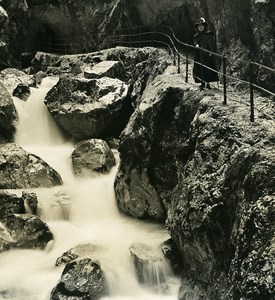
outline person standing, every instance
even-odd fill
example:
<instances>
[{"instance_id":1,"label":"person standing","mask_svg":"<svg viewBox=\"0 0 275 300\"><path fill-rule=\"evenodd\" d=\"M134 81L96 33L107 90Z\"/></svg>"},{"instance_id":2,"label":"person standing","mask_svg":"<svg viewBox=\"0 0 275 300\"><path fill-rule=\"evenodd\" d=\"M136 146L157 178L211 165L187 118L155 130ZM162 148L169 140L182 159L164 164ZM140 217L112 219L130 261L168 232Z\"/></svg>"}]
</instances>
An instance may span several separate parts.
<instances>
[{"instance_id":1,"label":"person standing","mask_svg":"<svg viewBox=\"0 0 275 300\"><path fill-rule=\"evenodd\" d=\"M196 83L201 83L200 88L202 91L206 87L210 89L211 88L209 83L212 82L219 81L218 74L214 70L217 70L215 59L212 54L208 52L203 50L204 49L212 52L216 52L216 39L214 33L208 30L208 24L205 19L202 17L197 20L195 25L197 32L194 36L194 44L195 48L194 61L193 76ZM214 69L212 70L208 69L209 68Z\"/></svg>"}]
</instances>

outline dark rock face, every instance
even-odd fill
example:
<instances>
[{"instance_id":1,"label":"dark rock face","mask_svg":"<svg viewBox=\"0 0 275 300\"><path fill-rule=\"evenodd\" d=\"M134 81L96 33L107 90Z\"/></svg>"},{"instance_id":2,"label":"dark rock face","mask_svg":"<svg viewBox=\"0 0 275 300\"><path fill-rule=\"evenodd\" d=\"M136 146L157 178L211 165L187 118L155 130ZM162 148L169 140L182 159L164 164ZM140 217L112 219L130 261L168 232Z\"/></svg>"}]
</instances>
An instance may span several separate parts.
<instances>
[{"instance_id":1,"label":"dark rock face","mask_svg":"<svg viewBox=\"0 0 275 300\"><path fill-rule=\"evenodd\" d=\"M149 30L156 29L163 29L162 25L172 27L178 37L184 42L193 43L193 36L195 32L194 24L197 18L203 16L208 20L210 29L216 33L219 48L222 53L227 52L232 57L230 71L239 73L238 69L241 68L243 77L247 77L248 66L235 59L238 58L251 58L258 62L274 68L274 17L275 6L274 1L258 1L218 0L214 2L209 0L178 0L168 3L164 0L147 2L147 0L134 0L130 2L126 0L84 1L69 1L61 0L20 2L13 0L5 4L1 14L2 33L0 47L1 56L0 69L20 63L20 56L22 52L30 52L34 53L38 50L47 52L70 53L84 53L114 46L109 44L108 37L113 35L117 29L140 25L145 25ZM256 68L255 73L261 83L266 84L275 80L272 73L267 73L260 68ZM53 44L61 40L62 44L57 46Z\"/></svg>"},{"instance_id":2,"label":"dark rock face","mask_svg":"<svg viewBox=\"0 0 275 300\"><path fill-rule=\"evenodd\" d=\"M166 216L166 211L170 204L171 193L177 184L179 179L177 172L176 159L188 151L188 146L186 143L191 122L195 114L200 98L199 94L195 91L190 90L181 78L174 75L165 75L157 77L147 88L144 92L140 104L132 116L128 124L121 137L121 143L119 149L121 157L121 164L115 182L115 188L116 194L119 204L123 211L136 217L141 218L149 217L158 220L164 220Z\"/></svg>"},{"instance_id":3,"label":"dark rock face","mask_svg":"<svg viewBox=\"0 0 275 300\"><path fill-rule=\"evenodd\" d=\"M181 275L182 272L184 272L182 263L181 258L180 252L178 250L177 246L174 241L171 238L161 244L161 249L163 253L166 258L170 263L172 269L175 275Z\"/></svg>"},{"instance_id":4,"label":"dark rock face","mask_svg":"<svg viewBox=\"0 0 275 300\"><path fill-rule=\"evenodd\" d=\"M15 0L5 1L5 0L0 3L0 8L3 15L3 9L4 11L6 21L0 25L0 70L9 67L14 67L19 68L21 64L21 54L28 47L27 43L28 31L28 26L29 22L28 17L29 16L28 7L26 1L21 1Z\"/></svg>"},{"instance_id":5,"label":"dark rock face","mask_svg":"<svg viewBox=\"0 0 275 300\"><path fill-rule=\"evenodd\" d=\"M17 115L15 107L13 103L13 101L7 90L1 82L0 83L0 142L7 141L11 141L15 132L17 121Z\"/></svg>"},{"instance_id":6,"label":"dark rock face","mask_svg":"<svg viewBox=\"0 0 275 300\"><path fill-rule=\"evenodd\" d=\"M14 144L10 143L11 144L6 144L0 147L0 188L5 189L27 188L34 187L50 187L62 184L62 180L59 174L54 170L44 161L40 158L34 155L27 152L20 147Z\"/></svg>"},{"instance_id":7,"label":"dark rock face","mask_svg":"<svg viewBox=\"0 0 275 300\"><path fill-rule=\"evenodd\" d=\"M36 214L37 210L38 201L37 196L35 193L31 193L23 191L22 194L22 198L24 202L29 208L33 214Z\"/></svg>"},{"instance_id":8,"label":"dark rock face","mask_svg":"<svg viewBox=\"0 0 275 300\"><path fill-rule=\"evenodd\" d=\"M80 260L68 263L66 265L62 273L60 281L52 291L51 294L51 299L55 300L76 299L92 299L97 300L106 295L107 295L107 286L105 277L103 273L99 264L95 262L88 258L85 258Z\"/></svg>"},{"instance_id":9,"label":"dark rock face","mask_svg":"<svg viewBox=\"0 0 275 300\"><path fill-rule=\"evenodd\" d=\"M7 21L8 20L8 16L7 13L3 7L1 5L0 10L0 28L2 29Z\"/></svg>"},{"instance_id":10,"label":"dark rock face","mask_svg":"<svg viewBox=\"0 0 275 300\"><path fill-rule=\"evenodd\" d=\"M37 41L50 38L54 41L60 39L67 43L67 47L60 45L57 50L62 53L80 53L98 50L99 44L101 49L106 47L108 44L107 36L115 31L116 28L122 27L127 27L131 24L136 24L140 21L139 14L132 3L117 0L93 1L82 1L78 2L62 0L58 0L51 4L52 1L41 2L35 1L28 1L29 10L31 15L30 22L33 28L30 32L29 41L34 44ZM41 51L48 51L48 44L39 43Z\"/></svg>"},{"instance_id":11,"label":"dark rock face","mask_svg":"<svg viewBox=\"0 0 275 300\"><path fill-rule=\"evenodd\" d=\"M122 115L124 102L128 92L128 86L120 80L106 77L98 79L92 79L90 80L82 78L63 77L59 81L56 86L49 91L45 99L45 103L56 121L59 125L72 135L80 139L94 138L110 136L115 136L121 132L121 124L125 122L125 116Z\"/></svg>"},{"instance_id":12,"label":"dark rock face","mask_svg":"<svg viewBox=\"0 0 275 300\"><path fill-rule=\"evenodd\" d=\"M72 162L75 174L80 176L82 173L93 172L108 173L115 164L115 158L110 148L106 142L102 140L96 139L92 139L80 142L76 146L72 154Z\"/></svg>"},{"instance_id":13,"label":"dark rock face","mask_svg":"<svg viewBox=\"0 0 275 300\"><path fill-rule=\"evenodd\" d=\"M135 111L122 134L119 149L121 156L121 162L115 183L116 196L123 211L135 217L163 220L167 217L166 224L181 257L183 281L179 299L250 299L272 299L274 286L274 243L273 217L274 213L274 142L274 119L269 109L270 103L267 99L261 98L261 109L257 113L257 123L249 123L249 112L245 105L231 103L227 107L222 105L222 100L219 95L210 92L204 96L184 83L180 76L170 75L168 67L162 75L158 76L146 86Z\"/></svg>"},{"instance_id":14,"label":"dark rock face","mask_svg":"<svg viewBox=\"0 0 275 300\"><path fill-rule=\"evenodd\" d=\"M37 217L30 215L26 215L10 214L4 216L0 218L1 224L0 247L0 252L6 251L12 248L45 248L48 242L54 238L48 226Z\"/></svg>"},{"instance_id":15,"label":"dark rock face","mask_svg":"<svg viewBox=\"0 0 275 300\"><path fill-rule=\"evenodd\" d=\"M0 235L0 253L15 248L45 248L48 242L53 239L53 235L47 225L38 218L38 217L26 214L24 203L25 199L32 197L33 199L36 195L33 193L22 192L22 198L5 191L0 191L0 228L1 226Z\"/></svg>"},{"instance_id":16,"label":"dark rock face","mask_svg":"<svg viewBox=\"0 0 275 300\"><path fill-rule=\"evenodd\" d=\"M241 296L247 299L271 299L274 295L274 265L275 251L274 247L275 241L274 233L275 207L275 202L274 195L268 195L260 198L249 208L241 222L239 235L236 242L236 251L230 270L232 273L232 280L231 284L234 285L233 295L235 299L239 298Z\"/></svg>"},{"instance_id":17,"label":"dark rock face","mask_svg":"<svg viewBox=\"0 0 275 300\"><path fill-rule=\"evenodd\" d=\"M107 60L112 60L121 62L125 71L125 80L130 86L131 103L135 108L140 101L144 91L147 85L158 75L162 74L168 66L169 55L166 50L149 47L139 48L133 48L117 47L107 52Z\"/></svg>"},{"instance_id":18,"label":"dark rock face","mask_svg":"<svg viewBox=\"0 0 275 300\"><path fill-rule=\"evenodd\" d=\"M20 214L25 213L25 211L24 202L22 198L16 196L16 195L8 193L8 192L0 190L0 219L8 215L10 215L14 213Z\"/></svg>"},{"instance_id":19,"label":"dark rock face","mask_svg":"<svg viewBox=\"0 0 275 300\"><path fill-rule=\"evenodd\" d=\"M22 100L26 101L28 97L29 97L31 93L30 91L30 87L28 85L22 84L18 84L16 88L14 90L12 94L13 96L17 97Z\"/></svg>"},{"instance_id":20,"label":"dark rock face","mask_svg":"<svg viewBox=\"0 0 275 300\"><path fill-rule=\"evenodd\" d=\"M240 115L235 117L232 113L230 117L220 106L213 109L213 104L207 102L208 108L202 103L197 117L193 123L190 138L190 146L194 147L187 161L179 170L181 175L177 187L174 191L172 204L167 222L172 237L179 247L183 261L183 268L186 278L196 278L197 285L204 288L207 283L214 279L216 288L219 292L209 289L203 292L206 298L237 299L247 296L244 286L249 287L249 299L258 299L265 295L262 299L272 299L270 287L267 283L269 279L268 273L261 272L254 278L248 278L245 269L249 260L249 273L258 272L256 267L260 262L259 249L253 242L249 232L252 234L246 215L247 210L253 209L255 203L263 197L272 195L274 191L274 151L270 148L273 142L272 131L267 128L262 128L263 134L256 129L246 127L246 132L242 131L242 124ZM272 261L273 252L269 247L275 235L267 230L262 230L258 243L263 245L262 251L266 251L265 258L267 262ZM245 248L243 235L248 239L251 247ZM273 214L272 201L265 214ZM246 250L240 252L239 247ZM232 279L228 282L227 276ZM181 299L184 299L184 291ZM259 225L260 229L264 225Z\"/></svg>"}]
</instances>

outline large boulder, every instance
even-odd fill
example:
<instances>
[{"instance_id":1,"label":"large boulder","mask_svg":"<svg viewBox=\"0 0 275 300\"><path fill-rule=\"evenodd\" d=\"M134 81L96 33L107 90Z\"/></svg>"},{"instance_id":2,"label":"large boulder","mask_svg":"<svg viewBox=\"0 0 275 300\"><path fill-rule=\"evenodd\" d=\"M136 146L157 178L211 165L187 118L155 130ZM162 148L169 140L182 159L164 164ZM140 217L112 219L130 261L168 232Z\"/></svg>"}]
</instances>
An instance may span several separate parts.
<instances>
[{"instance_id":1,"label":"large boulder","mask_svg":"<svg viewBox=\"0 0 275 300\"><path fill-rule=\"evenodd\" d=\"M165 74L156 77L154 81L148 85L143 94L140 104L131 117L129 122L122 134L119 149L121 160L120 166L115 181L115 190L120 208L126 213L139 218L150 218L158 220L165 220L167 210L170 204L169 199L172 191L178 183L177 162L176 158L187 150L186 144L186 140L192 119L197 112L196 107L198 106L201 96L197 91L191 90L180 76Z\"/></svg>"},{"instance_id":2,"label":"large boulder","mask_svg":"<svg viewBox=\"0 0 275 300\"><path fill-rule=\"evenodd\" d=\"M84 77L88 79L107 77L114 78L123 79L123 72L124 74L122 67L121 62L117 61L102 61L90 68L88 67L87 66L84 70Z\"/></svg>"},{"instance_id":3,"label":"large boulder","mask_svg":"<svg viewBox=\"0 0 275 300\"><path fill-rule=\"evenodd\" d=\"M160 291L164 291L168 289L167 282L169 277L172 273L171 268L163 253L162 252L160 247L154 247L144 244L137 243L130 246L130 252L134 263L137 276L139 282L151 288L154 288Z\"/></svg>"},{"instance_id":4,"label":"large boulder","mask_svg":"<svg viewBox=\"0 0 275 300\"><path fill-rule=\"evenodd\" d=\"M40 187L50 187L62 184L62 180L59 174L44 161L37 156L29 153L22 148L12 143L11 143L0 146L0 188L5 189L29 188Z\"/></svg>"},{"instance_id":5,"label":"large boulder","mask_svg":"<svg viewBox=\"0 0 275 300\"><path fill-rule=\"evenodd\" d=\"M67 263L62 273L61 278L57 285L53 289L51 293L51 300L61 300L72 299L76 300L87 299L92 299L97 300L106 295L107 295L107 285L105 276L99 264L95 262L89 258L85 258L73 262Z\"/></svg>"},{"instance_id":6,"label":"large boulder","mask_svg":"<svg viewBox=\"0 0 275 300\"><path fill-rule=\"evenodd\" d=\"M0 252L6 251L13 248L39 248L44 249L48 242L53 239L53 235L47 225L43 222L36 216L24 214L25 215L13 214L6 215L8 216L1 217L0 222L1 227L0 236Z\"/></svg>"},{"instance_id":7,"label":"large boulder","mask_svg":"<svg viewBox=\"0 0 275 300\"><path fill-rule=\"evenodd\" d=\"M84 141L77 144L72 154L72 162L75 175L83 175L90 172L98 172L105 173L109 172L111 168L115 165L115 158L110 148L106 142L102 140L98 139L92 139Z\"/></svg>"},{"instance_id":8,"label":"large boulder","mask_svg":"<svg viewBox=\"0 0 275 300\"><path fill-rule=\"evenodd\" d=\"M22 196L20 197L15 194L13 194L3 190L0 190L0 218L13 214L23 214L27 212L31 212L34 214L36 213L38 201L37 199L37 195L35 193L31 192L22 191Z\"/></svg>"},{"instance_id":9,"label":"large boulder","mask_svg":"<svg viewBox=\"0 0 275 300\"><path fill-rule=\"evenodd\" d=\"M72 248L61 255L56 261L56 266L65 265L70 262L74 261L80 258L82 259L85 258L94 258L97 251L101 251L102 250L99 246L91 244L82 244Z\"/></svg>"},{"instance_id":10,"label":"large boulder","mask_svg":"<svg viewBox=\"0 0 275 300\"><path fill-rule=\"evenodd\" d=\"M12 95L24 101L26 101L30 95L31 93L30 87L28 85L20 83L21 84L18 84L12 93Z\"/></svg>"},{"instance_id":11,"label":"large boulder","mask_svg":"<svg viewBox=\"0 0 275 300\"><path fill-rule=\"evenodd\" d=\"M22 71L18 69L12 68L6 68L0 72L0 80L6 88L10 94L11 96L15 92L18 95L13 95L15 96L19 95L18 90L18 89L22 84L25 88L35 86L35 82L33 77L32 75L28 75Z\"/></svg>"},{"instance_id":12,"label":"large boulder","mask_svg":"<svg viewBox=\"0 0 275 300\"><path fill-rule=\"evenodd\" d=\"M15 132L17 121L17 115L15 107L12 99L10 94L8 92L4 85L0 82L0 142L11 141L13 138Z\"/></svg>"},{"instance_id":13,"label":"large boulder","mask_svg":"<svg viewBox=\"0 0 275 300\"><path fill-rule=\"evenodd\" d=\"M31 62L31 73L43 72L44 74L51 75L74 74L72 75L76 76L83 73L86 68L90 68L94 65L103 60L106 59L106 55L108 51L107 49L102 51L83 54L60 55L38 51Z\"/></svg>"},{"instance_id":14,"label":"large boulder","mask_svg":"<svg viewBox=\"0 0 275 300\"><path fill-rule=\"evenodd\" d=\"M108 136L115 136L119 134L124 126L129 117L129 112L125 111L125 107L128 103L126 98L128 91L128 86L123 82L117 79L113 79L106 77L98 79L93 79L75 78L66 76L61 78L57 84L49 91L45 99L45 103L53 117L59 125L72 135L80 139L95 138L100 138Z\"/></svg>"},{"instance_id":15,"label":"large boulder","mask_svg":"<svg viewBox=\"0 0 275 300\"><path fill-rule=\"evenodd\" d=\"M20 214L25 213L24 200L21 198L23 197L18 197L17 195L9 193L6 191L1 191L0 189L0 219L6 216L10 215L14 213Z\"/></svg>"},{"instance_id":16,"label":"large boulder","mask_svg":"<svg viewBox=\"0 0 275 300\"><path fill-rule=\"evenodd\" d=\"M107 60L117 61L121 62L125 71L125 78L126 82L130 85L130 91L131 101L133 106L137 106L141 99L144 91L147 85L158 75L163 74L163 73L169 65L170 56L164 49L160 49L151 47L135 48L117 47L107 52Z\"/></svg>"}]
</instances>

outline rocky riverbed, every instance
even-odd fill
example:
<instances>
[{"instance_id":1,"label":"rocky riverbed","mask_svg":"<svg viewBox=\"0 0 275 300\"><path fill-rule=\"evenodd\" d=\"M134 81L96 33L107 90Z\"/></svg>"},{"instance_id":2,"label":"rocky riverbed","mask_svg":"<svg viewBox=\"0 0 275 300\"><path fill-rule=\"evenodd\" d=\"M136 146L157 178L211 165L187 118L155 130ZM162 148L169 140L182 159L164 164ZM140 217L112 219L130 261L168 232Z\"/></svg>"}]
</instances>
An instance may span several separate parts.
<instances>
[{"instance_id":1,"label":"rocky riverbed","mask_svg":"<svg viewBox=\"0 0 275 300\"><path fill-rule=\"evenodd\" d=\"M56 121L76 143L86 139L103 139L110 143L113 138L119 138L120 165L115 180L115 192L118 205L125 214L138 218L165 223L177 252L176 261L180 263L180 275L182 282L179 299L271 299L274 295L274 237L275 203L274 193L275 181L274 148L275 138L274 103L269 99L256 94L256 104L255 122L249 122L249 109L246 92L238 94L228 105L223 105L221 93L216 89L201 93L192 82L188 84L177 71L166 51L153 48L133 49L118 47L94 53L76 56L53 56L38 52L32 67L37 72L42 71L44 75L61 76L58 84L48 93L45 102ZM8 118L2 140L13 135L16 117ZM97 65L103 61L109 61L112 69L115 61L119 62L117 71L103 72ZM66 268L70 273L81 265L81 261ZM92 265L87 261L90 269L95 270L97 266ZM16 116L15 108L7 113ZM14 166L9 162L3 161L4 165ZM99 74L88 78L92 72ZM100 131L94 123L105 130ZM1 86L3 93L9 93Z\"/></svg>"}]
</instances>

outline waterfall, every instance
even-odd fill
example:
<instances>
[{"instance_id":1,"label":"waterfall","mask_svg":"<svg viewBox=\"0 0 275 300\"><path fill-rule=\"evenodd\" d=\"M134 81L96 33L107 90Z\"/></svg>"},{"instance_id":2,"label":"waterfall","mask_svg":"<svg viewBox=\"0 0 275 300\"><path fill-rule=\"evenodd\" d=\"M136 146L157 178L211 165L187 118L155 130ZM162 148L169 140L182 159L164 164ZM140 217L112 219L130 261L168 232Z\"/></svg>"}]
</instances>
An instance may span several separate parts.
<instances>
[{"instance_id":1,"label":"waterfall","mask_svg":"<svg viewBox=\"0 0 275 300\"><path fill-rule=\"evenodd\" d=\"M64 139L59 129L53 120L45 105L43 105L44 98L51 87L56 83L57 83L58 79L53 77L46 80L43 80L39 89L35 88L31 88L31 94L27 101L25 102L15 97L14 98L14 103L18 112L19 116L19 125L16 132L15 139L18 144L24 145L28 145L32 144L37 145L59 145L64 143Z\"/></svg>"},{"instance_id":2,"label":"waterfall","mask_svg":"<svg viewBox=\"0 0 275 300\"><path fill-rule=\"evenodd\" d=\"M38 212L39 216L50 228L54 235L54 240L48 244L45 250L23 249L11 250L0 254L0 299L2 291L8 291L9 299L40 300L50 299L50 292L59 280L64 266L56 267L54 262L66 251L81 244L90 244L95 245L94 259L100 261L107 278L110 295L101 299L108 300L176 300L179 283L172 275L169 267L160 263L154 265L145 270L145 276L150 286L139 284L135 268L129 249L133 243L147 243L154 248L169 237L164 227L160 225L137 220L125 216L118 210L113 189L113 184L118 165L113 168L109 174L83 178L74 178L71 163L71 155L74 145L65 139L47 111L43 101L48 90L56 83L55 79L45 77L40 88L33 90L31 95L25 103L18 99L14 99L19 116L19 121L15 141L25 149L41 157L60 173L64 185L51 188L40 188L28 190L37 194L39 203ZM170 289L164 292L155 287L161 286L165 282Z\"/></svg>"}]
</instances>

